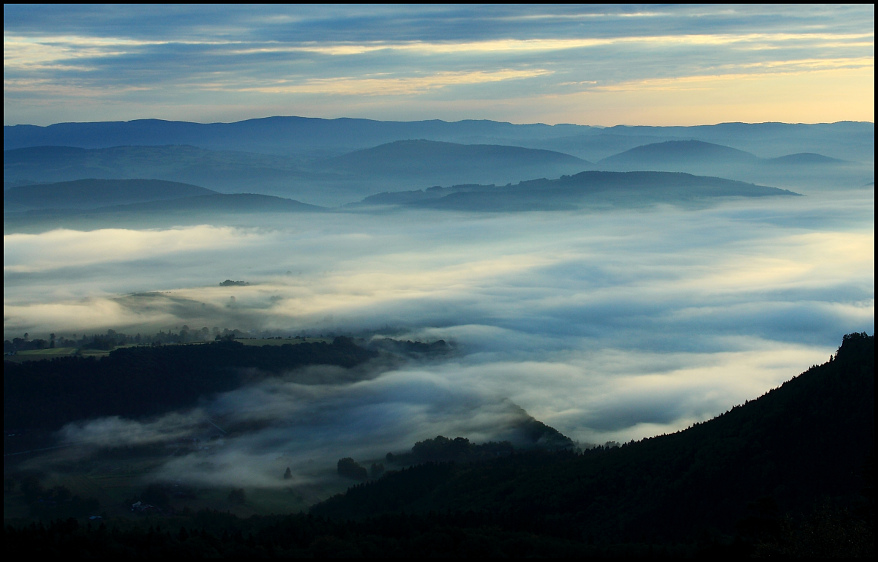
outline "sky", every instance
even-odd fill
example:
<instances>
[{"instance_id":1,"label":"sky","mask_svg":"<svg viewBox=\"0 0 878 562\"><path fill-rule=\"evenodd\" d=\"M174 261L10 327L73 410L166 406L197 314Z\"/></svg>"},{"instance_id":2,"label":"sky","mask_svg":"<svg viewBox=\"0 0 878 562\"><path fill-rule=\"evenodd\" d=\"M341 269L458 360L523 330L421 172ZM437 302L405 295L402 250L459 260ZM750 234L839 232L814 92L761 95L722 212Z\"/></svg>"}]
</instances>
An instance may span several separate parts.
<instances>
[{"instance_id":1,"label":"sky","mask_svg":"<svg viewBox=\"0 0 878 562\"><path fill-rule=\"evenodd\" d=\"M559 5L414 5L203 6L199 5L4 5L4 125L154 118L203 122L229 122L276 115L334 118L351 117L401 121L487 119L517 123L571 123L587 125L691 125L735 121L752 122L777 121L806 123L874 120L874 5L800 5Z\"/></svg>"}]
</instances>

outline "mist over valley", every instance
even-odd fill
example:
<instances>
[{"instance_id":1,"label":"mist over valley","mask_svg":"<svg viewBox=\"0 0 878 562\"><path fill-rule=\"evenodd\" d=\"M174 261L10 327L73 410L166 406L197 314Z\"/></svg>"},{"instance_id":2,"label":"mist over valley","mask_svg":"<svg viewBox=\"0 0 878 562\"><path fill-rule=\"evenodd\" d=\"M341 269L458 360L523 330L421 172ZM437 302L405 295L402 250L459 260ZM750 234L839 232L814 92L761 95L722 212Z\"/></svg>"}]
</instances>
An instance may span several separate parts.
<instances>
[{"instance_id":1,"label":"mist over valley","mask_svg":"<svg viewBox=\"0 0 878 562\"><path fill-rule=\"evenodd\" d=\"M637 129L653 141L592 162L575 156L528 147L612 134L616 139L633 131L473 122L420 124L307 120L315 146L275 145L272 154L247 139L206 133L207 126L152 121L146 145L142 122L6 128L4 170L4 339L69 337L113 331L130 335L189 329L209 342L220 329L256 338L352 336L363 343L389 337L399 341L448 342L455 353L425 362L410 358L352 378L335 366L303 388L294 373L206 396L196 410L169 411L149 420L114 417L76 420L61 433L68 442L122 446L132 434L147 442L177 439L180 433L163 434L168 423L191 433L208 419L231 421L258 414L260 426L226 439L225 446L168 459L152 476L221 485L283 486L271 476L279 459L305 474L307 461L329 467L340 456L375 458L437 435L462 436L476 443L508 439L511 419L532 416L582 446L639 439L685 428L753 398L832 354L840 334L873 329L873 196L870 164L836 160L838 145L859 147L845 151L860 157L872 148L858 144L872 124L800 125L770 128L773 140L791 151L812 149L824 133L820 154L765 158L705 141L659 140L725 135L739 146L762 147L765 125ZM248 127L254 137L271 138L285 127L305 127L300 119L279 118L225 126ZM377 141L398 130L401 139L332 157L308 160L307 148L323 154ZM112 126L119 147L95 147L89 132ZM749 181L774 174L810 179L780 182L784 189ZM519 145L462 144L462 140L496 139L498 129ZM441 131L441 141L405 140L412 129ZM164 145L180 130L200 131L179 138L202 146ZM75 138L91 148L56 146Z\"/></svg>"}]
</instances>

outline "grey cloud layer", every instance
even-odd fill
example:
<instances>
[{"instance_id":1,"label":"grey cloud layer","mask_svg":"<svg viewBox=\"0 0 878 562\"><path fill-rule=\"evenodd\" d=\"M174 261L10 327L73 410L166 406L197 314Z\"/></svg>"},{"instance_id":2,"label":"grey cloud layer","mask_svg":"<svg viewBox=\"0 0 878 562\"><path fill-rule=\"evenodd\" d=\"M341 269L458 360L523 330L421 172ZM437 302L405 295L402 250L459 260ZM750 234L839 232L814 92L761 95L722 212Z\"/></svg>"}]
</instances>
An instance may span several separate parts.
<instances>
[{"instance_id":1,"label":"grey cloud layer","mask_svg":"<svg viewBox=\"0 0 878 562\"><path fill-rule=\"evenodd\" d=\"M47 33L129 37L143 39L178 39L182 36L200 40L229 36L262 41L325 41L332 35L350 41L397 39L406 40L442 40L498 38L520 35L536 38L554 38L572 35L586 26L595 37L618 37L621 27L627 35L640 36L653 34L657 21L670 33L692 34L704 31L748 34L754 29L788 32L792 29L809 27L818 31L832 26L848 32L862 31L867 22L855 19L872 13L865 6L805 5L792 8L785 6L624 6L544 6L528 5L462 6L262 6L257 12L248 6L173 5L149 6L67 5L48 10L43 6L9 6L4 7L4 27L10 31L39 34ZM544 27L534 27L533 22L548 24Z\"/></svg>"},{"instance_id":2,"label":"grey cloud layer","mask_svg":"<svg viewBox=\"0 0 878 562\"><path fill-rule=\"evenodd\" d=\"M113 99L118 103L142 103L153 111L136 117L157 117L174 105L216 106L216 113L240 104L245 95L252 106L286 107L311 101L323 105L325 96L368 96L357 100L358 107L370 107L369 97L425 96L438 103L464 99L484 101L579 93L596 88L637 87L652 80L805 72L824 68L872 67L874 9L870 6L834 7L729 7L531 6L309 7L163 6L4 6L4 96L8 113L31 98Z\"/></svg>"}]
</instances>

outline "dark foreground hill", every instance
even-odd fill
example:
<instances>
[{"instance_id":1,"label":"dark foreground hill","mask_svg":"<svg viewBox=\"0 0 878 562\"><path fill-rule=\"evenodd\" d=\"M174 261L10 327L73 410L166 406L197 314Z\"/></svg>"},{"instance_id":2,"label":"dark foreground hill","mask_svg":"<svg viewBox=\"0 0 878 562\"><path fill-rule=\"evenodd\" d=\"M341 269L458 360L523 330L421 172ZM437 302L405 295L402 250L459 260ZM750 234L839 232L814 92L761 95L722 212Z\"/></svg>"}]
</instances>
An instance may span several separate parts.
<instances>
[{"instance_id":1,"label":"dark foreground hill","mask_svg":"<svg viewBox=\"0 0 878 562\"><path fill-rule=\"evenodd\" d=\"M517 526L575 540L641 542L692 541L705 531L730 535L776 531L781 513L807 513L816 508L829 506L871 511L874 443L874 336L850 333L830 362L813 368L758 399L736 407L721 416L682 431L607 450L590 450L581 454L521 455L477 465L434 464L416 467L352 489L313 508L311 513L336 518L361 520L393 513L421 514L474 511L503 519ZM842 536L825 536L826 546Z\"/></svg>"},{"instance_id":2,"label":"dark foreground hill","mask_svg":"<svg viewBox=\"0 0 878 562\"><path fill-rule=\"evenodd\" d=\"M160 521L153 519L123 525L81 522L74 519L45 525L6 525L3 539L11 551L65 554L156 556L239 556L258 557L333 556L403 557L422 556L573 557L774 558L871 558L874 551L874 336L847 334L836 355L759 398L687 430L609 449L518 454L476 463L433 462L386 474L377 481L361 484L303 514L238 519L230 514L204 511Z\"/></svg>"}]
</instances>

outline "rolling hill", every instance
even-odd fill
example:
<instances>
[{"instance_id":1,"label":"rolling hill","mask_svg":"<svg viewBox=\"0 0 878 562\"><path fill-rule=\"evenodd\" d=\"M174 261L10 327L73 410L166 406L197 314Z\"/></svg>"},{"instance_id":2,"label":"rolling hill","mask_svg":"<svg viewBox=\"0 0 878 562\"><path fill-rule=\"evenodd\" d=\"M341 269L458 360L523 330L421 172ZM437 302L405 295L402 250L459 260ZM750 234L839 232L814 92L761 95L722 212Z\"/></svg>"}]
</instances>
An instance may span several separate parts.
<instances>
[{"instance_id":1,"label":"rolling hill","mask_svg":"<svg viewBox=\"0 0 878 562\"><path fill-rule=\"evenodd\" d=\"M307 213L328 211L322 207L306 204L295 200L260 194L221 194L216 192L170 199L157 199L126 204L86 208L46 208L15 212L6 211L4 215L4 233L37 233L60 228L89 230L103 228L159 228L203 224L224 224L237 225L242 221L247 222L251 214L270 213Z\"/></svg>"},{"instance_id":2,"label":"rolling hill","mask_svg":"<svg viewBox=\"0 0 878 562\"><path fill-rule=\"evenodd\" d=\"M4 190L4 208L5 212L44 209L87 209L152 201L163 201L216 194L215 191L194 185L176 182L150 179L84 179L65 182L19 186Z\"/></svg>"},{"instance_id":3,"label":"rolling hill","mask_svg":"<svg viewBox=\"0 0 878 562\"><path fill-rule=\"evenodd\" d=\"M246 192L274 195L326 206L344 205L383 191L421 189L435 185L513 183L541 177L550 178L591 169L614 171L670 171L722 177L795 190L860 186L873 179L874 127L873 123L786 124L782 123L732 123L687 127L593 127L574 125L516 124L474 120L451 122L437 120L410 122L289 117L274 117L230 123L198 123L143 120L124 122L66 123L42 127L22 125L4 127L4 186L94 178L151 178L197 184L225 193ZM810 153L847 162L830 165L818 156L802 156Z\"/></svg>"},{"instance_id":4,"label":"rolling hill","mask_svg":"<svg viewBox=\"0 0 878 562\"><path fill-rule=\"evenodd\" d=\"M9 185L38 182L45 183L86 178L129 179L146 177L199 184L224 192L248 192L279 196L327 205L348 203L387 188L401 189L461 183L508 183L536 177L549 177L578 172L590 166L588 162L559 152L498 145L467 145L435 141L407 140L377 146L335 157L311 160L255 153L210 150L186 145L149 146L121 146L108 148L34 147L6 151L4 155L4 184Z\"/></svg>"},{"instance_id":5,"label":"rolling hill","mask_svg":"<svg viewBox=\"0 0 878 562\"><path fill-rule=\"evenodd\" d=\"M829 157L814 153L798 153L765 160L764 163L770 165L774 164L789 165L825 165L829 166L836 165L841 165L850 163L844 160Z\"/></svg>"},{"instance_id":6,"label":"rolling hill","mask_svg":"<svg viewBox=\"0 0 878 562\"><path fill-rule=\"evenodd\" d=\"M85 148L103 148L127 145L163 145L186 144L213 150L226 150L285 155L308 154L311 159L322 153L338 155L399 140L424 139L465 144L497 144L557 150L590 160L597 160L607 155L607 144L616 152L638 145L669 140L697 140L729 146L767 157L800 152L816 152L838 158L860 161L872 161L874 152L874 123L848 122L811 124L759 123L727 123L685 127L631 126L595 127L567 124L515 124L485 120L468 120L453 122L434 120L406 122L343 118L325 119L290 116L275 116L230 123L199 123L145 119L122 122L61 123L43 127L30 125L4 126L4 150L40 146L67 146ZM638 137L633 144L622 137Z\"/></svg>"},{"instance_id":7,"label":"rolling hill","mask_svg":"<svg viewBox=\"0 0 878 562\"><path fill-rule=\"evenodd\" d=\"M830 157L814 152L798 152L772 158L759 157L751 153L726 146L698 140L673 140L638 146L598 161L595 165L596 169L616 171L629 171L648 170L685 172L700 175L720 176L750 182L768 184L791 188L795 190L806 188L824 189L828 187L856 187L873 177L872 164ZM832 149L827 145L822 149Z\"/></svg>"},{"instance_id":8,"label":"rolling hill","mask_svg":"<svg viewBox=\"0 0 878 562\"><path fill-rule=\"evenodd\" d=\"M423 140L401 140L337 157L321 163L327 168L352 173L370 175L396 175L440 177L455 175L455 176L513 175L529 174L536 170L552 170L579 171L589 166L589 162L558 152L510 146L490 145L471 145Z\"/></svg>"},{"instance_id":9,"label":"rolling hill","mask_svg":"<svg viewBox=\"0 0 878 562\"><path fill-rule=\"evenodd\" d=\"M538 177L557 177L564 174L575 173L592 166L589 162L560 152L503 145L464 144L426 140L401 140L323 160L312 162L306 169L327 178L334 178L337 184L345 183L357 187L367 195L388 189L401 190L441 185L468 184L510 183Z\"/></svg>"},{"instance_id":10,"label":"rolling hill","mask_svg":"<svg viewBox=\"0 0 878 562\"><path fill-rule=\"evenodd\" d=\"M754 155L747 152L716 144L694 140L675 140L639 146L599 161L598 165L603 169L622 170L648 170L681 171L681 166L720 167L747 165L755 164L759 159Z\"/></svg>"},{"instance_id":11,"label":"rolling hill","mask_svg":"<svg viewBox=\"0 0 878 562\"><path fill-rule=\"evenodd\" d=\"M485 120L466 120L455 122L432 120L406 122L348 118L326 119L291 116L275 116L230 123L200 123L146 119L118 122L63 123L46 126L20 125L4 126L4 150L25 147L59 145L87 148L103 148L125 145L155 145L188 144L208 149L262 152L270 154L285 154L326 150L339 154L395 141L418 138L461 143L485 142L490 139L492 144L501 139L543 139L601 130L593 127L578 125L551 125L537 124L521 125Z\"/></svg>"},{"instance_id":12,"label":"rolling hill","mask_svg":"<svg viewBox=\"0 0 878 562\"><path fill-rule=\"evenodd\" d=\"M287 157L243 152L209 150L192 146L175 144L159 146L120 146L105 148L77 148L66 146L49 146L22 148L4 152L4 183L50 183L88 178L109 179L126 179L151 178L209 186L224 191L253 190L260 184L284 184L298 179L296 161Z\"/></svg>"},{"instance_id":13,"label":"rolling hill","mask_svg":"<svg viewBox=\"0 0 878 562\"><path fill-rule=\"evenodd\" d=\"M738 535L740 541L759 541L771 551L785 548L808 552L801 544L784 544L780 524L784 513L806 514L833 498L834 514L852 524L853 511L866 518L870 508L866 494L872 494L874 447L874 335L848 334L829 362L812 368L757 399L735 407L724 414L680 432L631 443L618 448L597 449L575 454L515 456L477 464L428 464L393 473L315 506L310 513L338 519L375 520L384 514L481 513L490 521L580 541L694 541L707 530ZM806 537L812 556L847 553L868 547L868 535L842 537L842 528L824 527L821 536Z\"/></svg>"},{"instance_id":14,"label":"rolling hill","mask_svg":"<svg viewBox=\"0 0 878 562\"><path fill-rule=\"evenodd\" d=\"M612 172L587 171L553 180L545 179L533 180L505 186L485 185L463 185L446 188L431 188L426 190L379 194L364 199L361 205L389 205L463 211L513 211L556 210L608 206L642 206L663 203L670 204L703 203L719 197L754 197L799 195L790 191L719 178L668 172Z\"/></svg>"}]
</instances>

